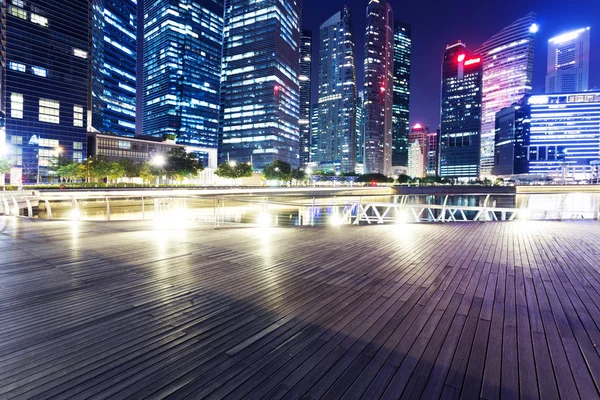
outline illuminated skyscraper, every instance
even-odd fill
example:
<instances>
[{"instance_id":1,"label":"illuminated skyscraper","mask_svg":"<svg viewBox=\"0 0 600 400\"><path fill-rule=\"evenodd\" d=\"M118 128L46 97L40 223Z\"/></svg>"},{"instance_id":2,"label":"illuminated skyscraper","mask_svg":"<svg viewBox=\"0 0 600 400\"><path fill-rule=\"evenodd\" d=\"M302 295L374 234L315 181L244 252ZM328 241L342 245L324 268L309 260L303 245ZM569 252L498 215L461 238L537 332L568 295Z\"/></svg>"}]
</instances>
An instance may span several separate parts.
<instances>
[{"instance_id":1,"label":"illuminated skyscraper","mask_svg":"<svg viewBox=\"0 0 600 400\"><path fill-rule=\"evenodd\" d=\"M529 103L531 116L530 125L530 137L529 172L533 174L573 177L577 179L590 179L593 167L589 164L599 159L600 151L600 92L582 92L582 93L530 96Z\"/></svg>"},{"instance_id":2,"label":"illuminated skyscraper","mask_svg":"<svg viewBox=\"0 0 600 400\"><path fill-rule=\"evenodd\" d=\"M130 0L92 0L92 35L91 64L92 68L91 89L92 127L103 133L112 133L122 136L136 136L136 82L137 26L137 2Z\"/></svg>"},{"instance_id":3,"label":"illuminated skyscraper","mask_svg":"<svg viewBox=\"0 0 600 400\"><path fill-rule=\"evenodd\" d=\"M427 176L438 176L439 152L439 145L440 131L439 127L436 131L432 131L428 133L427 140Z\"/></svg>"},{"instance_id":4,"label":"illuminated skyscraper","mask_svg":"<svg viewBox=\"0 0 600 400\"><path fill-rule=\"evenodd\" d=\"M321 165L343 172L354 172L356 161L356 105L357 101L354 44L351 15L348 7L344 7L341 11L336 13L320 26L319 67L319 126L316 159Z\"/></svg>"},{"instance_id":5,"label":"illuminated skyscraper","mask_svg":"<svg viewBox=\"0 0 600 400\"><path fill-rule=\"evenodd\" d=\"M312 31L303 29L301 35L300 58L300 75L299 79L300 89L300 118L299 122L300 132L300 166L306 166L310 161L311 133L311 95L312 41Z\"/></svg>"},{"instance_id":6,"label":"illuminated skyscraper","mask_svg":"<svg viewBox=\"0 0 600 400\"><path fill-rule=\"evenodd\" d=\"M393 87L393 147L392 164L395 166L406 166L408 161L407 147L408 143L409 121L410 89L411 47L411 25L395 19L394 26L394 64Z\"/></svg>"},{"instance_id":7,"label":"illuminated skyscraper","mask_svg":"<svg viewBox=\"0 0 600 400\"><path fill-rule=\"evenodd\" d=\"M364 164L364 126L363 107L364 99L363 92L362 90L358 92L357 99L356 113L357 117L356 121L356 160L357 164Z\"/></svg>"},{"instance_id":8,"label":"illuminated skyscraper","mask_svg":"<svg viewBox=\"0 0 600 400\"><path fill-rule=\"evenodd\" d=\"M393 72L394 38L393 13L391 7L386 0L369 0L367 11L364 62L364 102L363 115L365 127L365 173L391 173L392 161L392 138L393 122L392 117L393 95Z\"/></svg>"},{"instance_id":9,"label":"illuminated skyscraper","mask_svg":"<svg viewBox=\"0 0 600 400\"><path fill-rule=\"evenodd\" d=\"M531 91L532 85L535 41L535 35L538 30L535 14L530 13L503 29L484 43L476 52L481 55L483 64L482 114L481 139L481 176L488 176L492 174L494 162L495 124L496 113L518 101Z\"/></svg>"},{"instance_id":10,"label":"illuminated skyscraper","mask_svg":"<svg viewBox=\"0 0 600 400\"><path fill-rule=\"evenodd\" d=\"M528 164L530 139L530 108L525 98L509 107L503 109L496 114L495 158L494 175L506 175L525 174L529 172Z\"/></svg>"},{"instance_id":11,"label":"illuminated skyscraper","mask_svg":"<svg viewBox=\"0 0 600 400\"><path fill-rule=\"evenodd\" d=\"M2 15L6 17L5 40L6 71L4 78L6 102L6 139L10 146L10 162L16 174L21 168L23 181L27 183L47 181L49 176L48 165L58 156L82 162L86 154L86 136L89 87L89 4L87 0L41 1L29 0L25 1L13 1L9 4L2 4Z\"/></svg>"},{"instance_id":12,"label":"illuminated skyscraper","mask_svg":"<svg viewBox=\"0 0 600 400\"><path fill-rule=\"evenodd\" d=\"M155 136L174 135L178 143L188 145L200 154L213 154L218 146L219 102L223 29L223 0L147 0L145 4L144 39L144 97L143 124L144 134Z\"/></svg>"},{"instance_id":13,"label":"illuminated skyscraper","mask_svg":"<svg viewBox=\"0 0 600 400\"><path fill-rule=\"evenodd\" d=\"M588 90L589 80L590 36L590 27L566 33L550 39L548 43L548 55L546 85L546 93L569 93L580 92Z\"/></svg>"},{"instance_id":14,"label":"illuminated skyscraper","mask_svg":"<svg viewBox=\"0 0 600 400\"><path fill-rule=\"evenodd\" d=\"M220 160L252 161L254 166L260 169L266 164L276 160L287 162L296 168L299 164L300 131L298 122L300 118L300 17L301 5L300 0L226 0L226 21L223 55L220 143Z\"/></svg>"},{"instance_id":15,"label":"illuminated skyscraper","mask_svg":"<svg viewBox=\"0 0 600 400\"><path fill-rule=\"evenodd\" d=\"M428 144L429 128L416 123L408 134L408 175L412 177L421 178L425 177L427 172L427 150Z\"/></svg>"},{"instance_id":16,"label":"illuminated skyscraper","mask_svg":"<svg viewBox=\"0 0 600 400\"><path fill-rule=\"evenodd\" d=\"M475 178L479 176L480 149L482 65L481 56L468 54L466 46L459 42L447 47L444 57L442 72L442 98L440 148L440 176L458 178Z\"/></svg>"},{"instance_id":17,"label":"illuminated skyscraper","mask_svg":"<svg viewBox=\"0 0 600 400\"><path fill-rule=\"evenodd\" d=\"M316 158L317 150L317 145L319 128L318 124L319 116L319 108L318 104L312 104L311 107L311 152L310 156L311 162Z\"/></svg>"}]
</instances>

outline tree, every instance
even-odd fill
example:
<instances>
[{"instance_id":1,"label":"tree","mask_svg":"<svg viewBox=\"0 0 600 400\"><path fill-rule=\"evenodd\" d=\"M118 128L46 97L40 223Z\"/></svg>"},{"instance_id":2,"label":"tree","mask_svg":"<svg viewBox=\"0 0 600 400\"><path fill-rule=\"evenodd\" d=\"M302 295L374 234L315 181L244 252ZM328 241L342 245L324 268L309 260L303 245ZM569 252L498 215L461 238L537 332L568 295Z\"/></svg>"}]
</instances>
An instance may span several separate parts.
<instances>
[{"instance_id":1,"label":"tree","mask_svg":"<svg viewBox=\"0 0 600 400\"><path fill-rule=\"evenodd\" d=\"M107 187L110 179L111 180L115 181L115 186L118 185L116 181L124 176L126 172L125 169L121 163L117 161L118 162L109 162L107 166Z\"/></svg>"},{"instance_id":2,"label":"tree","mask_svg":"<svg viewBox=\"0 0 600 400\"><path fill-rule=\"evenodd\" d=\"M4 159L0 159L0 182L2 187L6 186L5 185L5 179L4 174L9 173L10 171L10 165L8 161Z\"/></svg>"},{"instance_id":3,"label":"tree","mask_svg":"<svg viewBox=\"0 0 600 400\"><path fill-rule=\"evenodd\" d=\"M253 173L253 168L251 164L247 163L224 162L219 164L215 173L219 177L231 179L236 179L246 177L251 177Z\"/></svg>"},{"instance_id":4,"label":"tree","mask_svg":"<svg viewBox=\"0 0 600 400\"><path fill-rule=\"evenodd\" d=\"M135 162L130 159L123 159L118 161L118 162L121 166L123 168L124 172L123 176L129 178L133 178L138 177L140 176L141 164Z\"/></svg>"},{"instance_id":5,"label":"tree","mask_svg":"<svg viewBox=\"0 0 600 400\"><path fill-rule=\"evenodd\" d=\"M306 173L304 169L302 169L298 168L291 171L291 179L298 181L302 181L306 179Z\"/></svg>"},{"instance_id":6,"label":"tree","mask_svg":"<svg viewBox=\"0 0 600 400\"><path fill-rule=\"evenodd\" d=\"M292 173L292 169L290 164L280 160L276 160L271 163L266 165L263 170L263 176L268 180L290 181Z\"/></svg>"},{"instance_id":7,"label":"tree","mask_svg":"<svg viewBox=\"0 0 600 400\"><path fill-rule=\"evenodd\" d=\"M56 175L63 181L70 182L74 182L79 177L80 164L76 162L72 162L65 165L60 166L56 171Z\"/></svg>"},{"instance_id":8,"label":"tree","mask_svg":"<svg viewBox=\"0 0 600 400\"><path fill-rule=\"evenodd\" d=\"M187 152L182 148L175 148L167 153L167 160L165 168L166 174L170 177L180 181L189 176L195 176L205 168L202 163L198 158L196 154Z\"/></svg>"},{"instance_id":9,"label":"tree","mask_svg":"<svg viewBox=\"0 0 600 400\"><path fill-rule=\"evenodd\" d=\"M160 171L150 163L146 162L140 166L139 177L143 179L144 181L148 183L152 183L156 177L160 175Z\"/></svg>"}]
</instances>

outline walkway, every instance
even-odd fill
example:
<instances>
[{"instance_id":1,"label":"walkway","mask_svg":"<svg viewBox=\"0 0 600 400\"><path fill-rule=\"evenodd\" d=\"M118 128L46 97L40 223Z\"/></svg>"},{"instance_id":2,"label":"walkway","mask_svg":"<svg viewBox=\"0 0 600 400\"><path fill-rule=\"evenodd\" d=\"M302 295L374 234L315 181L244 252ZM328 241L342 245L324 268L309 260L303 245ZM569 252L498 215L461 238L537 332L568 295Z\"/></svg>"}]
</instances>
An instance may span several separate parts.
<instances>
[{"instance_id":1,"label":"walkway","mask_svg":"<svg viewBox=\"0 0 600 400\"><path fill-rule=\"evenodd\" d=\"M195 229L176 223L169 229L155 229L151 222L119 223L84 223L0 218L0 398L46 399L53 398L228 398L345 399L528 398L599 399L600 359L600 222L525 222L312 228L234 229L221 230Z\"/></svg>"}]
</instances>

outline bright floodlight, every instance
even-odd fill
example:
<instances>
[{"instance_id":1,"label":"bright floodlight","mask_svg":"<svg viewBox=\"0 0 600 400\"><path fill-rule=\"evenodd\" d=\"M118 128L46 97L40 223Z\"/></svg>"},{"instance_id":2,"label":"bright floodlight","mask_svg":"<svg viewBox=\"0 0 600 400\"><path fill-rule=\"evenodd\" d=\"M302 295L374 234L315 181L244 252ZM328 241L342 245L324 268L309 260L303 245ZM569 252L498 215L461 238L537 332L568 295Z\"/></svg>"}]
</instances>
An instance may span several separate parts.
<instances>
[{"instance_id":1,"label":"bright floodlight","mask_svg":"<svg viewBox=\"0 0 600 400\"><path fill-rule=\"evenodd\" d=\"M521 220L530 220L531 218L531 211L525 208L521 208L518 213L518 218Z\"/></svg>"},{"instance_id":2,"label":"bright floodlight","mask_svg":"<svg viewBox=\"0 0 600 400\"><path fill-rule=\"evenodd\" d=\"M534 34L538 32L539 30L539 25L538 25L534 23L534 24L531 25L529 31L530 33L534 33Z\"/></svg>"},{"instance_id":3,"label":"bright floodlight","mask_svg":"<svg viewBox=\"0 0 600 400\"><path fill-rule=\"evenodd\" d=\"M233 160L229 162L229 164L231 167L235 167L237 163L235 163L237 162Z\"/></svg>"},{"instance_id":4,"label":"bright floodlight","mask_svg":"<svg viewBox=\"0 0 600 400\"><path fill-rule=\"evenodd\" d=\"M165 165L166 161L165 157L162 155L155 155L151 160L151 164L155 166L160 167Z\"/></svg>"},{"instance_id":5,"label":"bright floodlight","mask_svg":"<svg viewBox=\"0 0 600 400\"><path fill-rule=\"evenodd\" d=\"M306 174L310 175L314 172L313 171L311 168L307 168L305 172L306 172Z\"/></svg>"},{"instance_id":6,"label":"bright floodlight","mask_svg":"<svg viewBox=\"0 0 600 400\"><path fill-rule=\"evenodd\" d=\"M341 174L341 172L340 171L336 171L335 174L336 176L340 176Z\"/></svg>"},{"instance_id":7,"label":"bright floodlight","mask_svg":"<svg viewBox=\"0 0 600 400\"><path fill-rule=\"evenodd\" d=\"M269 214L262 212L264 213L260 213L257 218L257 225L262 227L266 227L270 225L271 218L270 218Z\"/></svg>"},{"instance_id":8,"label":"bright floodlight","mask_svg":"<svg viewBox=\"0 0 600 400\"><path fill-rule=\"evenodd\" d=\"M400 211L399 211L397 216L396 223L401 224L408 222L410 217L408 211L406 210L402 210Z\"/></svg>"}]
</instances>

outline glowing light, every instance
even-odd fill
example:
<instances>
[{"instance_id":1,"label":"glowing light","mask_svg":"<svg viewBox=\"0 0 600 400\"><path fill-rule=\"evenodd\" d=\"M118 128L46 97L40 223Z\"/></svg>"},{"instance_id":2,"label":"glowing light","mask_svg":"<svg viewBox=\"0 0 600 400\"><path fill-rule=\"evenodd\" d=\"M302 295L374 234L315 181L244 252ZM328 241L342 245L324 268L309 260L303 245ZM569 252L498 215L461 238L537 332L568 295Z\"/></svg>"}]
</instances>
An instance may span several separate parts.
<instances>
[{"instance_id":1,"label":"glowing light","mask_svg":"<svg viewBox=\"0 0 600 400\"><path fill-rule=\"evenodd\" d=\"M70 213L70 219L76 221L80 219L80 210L78 209L73 209Z\"/></svg>"},{"instance_id":2,"label":"glowing light","mask_svg":"<svg viewBox=\"0 0 600 400\"><path fill-rule=\"evenodd\" d=\"M166 160L164 156L162 155L155 155L151 160L151 164L158 167L164 166L166 164Z\"/></svg>"},{"instance_id":3,"label":"glowing light","mask_svg":"<svg viewBox=\"0 0 600 400\"><path fill-rule=\"evenodd\" d=\"M518 219L523 220L530 220L531 218L531 214L530 210L523 208L518 211Z\"/></svg>"},{"instance_id":4,"label":"glowing light","mask_svg":"<svg viewBox=\"0 0 600 400\"><path fill-rule=\"evenodd\" d=\"M257 218L257 225L258 225L262 227L266 227L270 225L271 218L270 218L269 214L265 213L260 213Z\"/></svg>"},{"instance_id":5,"label":"glowing light","mask_svg":"<svg viewBox=\"0 0 600 400\"><path fill-rule=\"evenodd\" d=\"M380 89L380 90L382 93L386 91L386 88L382 86Z\"/></svg>"},{"instance_id":6,"label":"glowing light","mask_svg":"<svg viewBox=\"0 0 600 400\"><path fill-rule=\"evenodd\" d=\"M307 168L305 172L306 172L307 175L311 175L313 172L313 171L311 168Z\"/></svg>"},{"instance_id":7,"label":"glowing light","mask_svg":"<svg viewBox=\"0 0 600 400\"><path fill-rule=\"evenodd\" d=\"M466 54L460 54L457 59L459 63L464 61L466 56L464 55Z\"/></svg>"},{"instance_id":8,"label":"glowing light","mask_svg":"<svg viewBox=\"0 0 600 400\"><path fill-rule=\"evenodd\" d=\"M534 23L535 24L532 24L529 30L530 33L537 33L539 30L539 25L538 25Z\"/></svg>"},{"instance_id":9,"label":"glowing light","mask_svg":"<svg viewBox=\"0 0 600 400\"><path fill-rule=\"evenodd\" d=\"M229 164L231 167L235 167L237 165L236 161L233 161L233 160L229 162Z\"/></svg>"},{"instance_id":10,"label":"glowing light","mask_svg":"<svg viewBox=\"0 0 600 400\"><path fill-rule=\"evenodd\" d=\"M409 221L410 217L409 212L406 210L400 210L398 213L396 221L397 224L403 224Z\"/></svg>"},{"instance_id":11,"label":"glowing light","mask_svg":"<svg viewBox=\"0 0 600 400\"><path fill-rule=\"evenodd\" d=\"M332 215L330 219L330 224L336 226L338 226L344 224L344 218L341 217L337 215Z\"/></svg>"},{"instance_id":12,"label":"glowing light","mask_svg":"<svg viewBox=\"0 0 600 400\"><path fill-rule=\"evenodd\" d=\"M416 124L415 124L413 128L414 130L421 129L422 129L422 125L418 123Z\"/></svg>"},{"instance_id":13,"label":"glowing light","mask_svg":"<svg viewBox=\"0 0 600 400\"><path fill-rule=\"evenodd\" d=\"M472 59L465 61L464 65L466 66L474 64L477 64L481 62L481 58L474 58L476 59Z\"/></svg>"}]
</instances>

